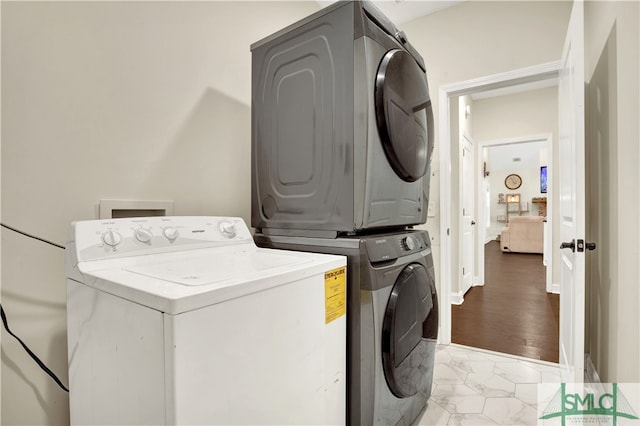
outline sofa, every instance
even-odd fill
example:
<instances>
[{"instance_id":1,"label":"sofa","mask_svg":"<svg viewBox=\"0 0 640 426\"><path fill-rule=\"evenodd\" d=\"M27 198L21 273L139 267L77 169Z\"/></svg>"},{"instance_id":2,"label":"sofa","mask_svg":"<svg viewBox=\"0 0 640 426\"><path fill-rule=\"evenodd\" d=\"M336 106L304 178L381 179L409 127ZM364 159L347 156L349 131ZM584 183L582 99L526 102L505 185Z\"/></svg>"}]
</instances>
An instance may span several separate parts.
<instances>
[{"instance_id":1,"label":"sofa","mask_svg":"<svg viewBox=\"0 0 640 426\"><path fill-rule=\"evenodd\" d=\"M542 254L544 246L544 216L511 216L506 227L502 229L500 243L502 252L537 253Z\"/></svg>"}]
</instances>

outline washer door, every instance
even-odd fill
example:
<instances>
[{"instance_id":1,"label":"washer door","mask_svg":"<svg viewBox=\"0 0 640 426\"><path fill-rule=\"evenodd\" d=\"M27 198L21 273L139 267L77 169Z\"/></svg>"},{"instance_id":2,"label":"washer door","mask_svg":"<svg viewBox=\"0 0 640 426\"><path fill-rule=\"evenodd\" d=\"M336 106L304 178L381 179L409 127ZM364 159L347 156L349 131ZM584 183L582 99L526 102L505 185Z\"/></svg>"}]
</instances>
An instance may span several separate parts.
<instances>
[{"instance_id":1,"label":"washer door","mask_svg":"<svg viewBox=\"0 0 640 426\"><path fill-rule=\"evenodd\" d=\"M417 384L421 381L415 378L422 374L420 362L411 362L411 354L421 341L423 336L423 325L434 305L432 294L431 278L424 267L416 262L405 267L394 284L387 305L383 321L382 342L383 367L385 376L390 389L395 396L400 398L412 396L418 392Z\"/></svg>"},{"instance_id":2,"label":"washer door","mask_svg":"<svg viewBox=\"0 0 640 426\"><path fill-rule=\"evenodd\" d=\"M424 72L410 54L400 49L394 49L387 52L380 63L376 77L375 90L375 105L378 130L385 153L393 169L399 177L408 182L413 182L421 178L427 171L433 144L433 115L426 76Z\"/></svg>"}]
</instances>

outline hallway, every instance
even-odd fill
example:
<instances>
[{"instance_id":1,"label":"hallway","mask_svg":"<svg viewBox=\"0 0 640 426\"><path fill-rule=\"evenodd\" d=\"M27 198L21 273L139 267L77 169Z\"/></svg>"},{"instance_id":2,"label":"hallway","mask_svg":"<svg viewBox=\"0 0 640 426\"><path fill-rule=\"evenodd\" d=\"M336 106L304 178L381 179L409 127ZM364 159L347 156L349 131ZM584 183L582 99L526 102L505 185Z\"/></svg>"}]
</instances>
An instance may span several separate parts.
<instances>
[{"instance_id":1,"label":"hallway","mask_svg":"<svg viewBox=\"0 0 640 426\"><path fill-rule=\"evenodd\" d=\"M462 305L452 305L452 343L557 363L559 354L559 294L547 294L545 286L545 267L542 263L542 254L501 253L498 241L492 241L485 245L485 285L471 288L466 294Z\"/></svg>"}]
</instances>

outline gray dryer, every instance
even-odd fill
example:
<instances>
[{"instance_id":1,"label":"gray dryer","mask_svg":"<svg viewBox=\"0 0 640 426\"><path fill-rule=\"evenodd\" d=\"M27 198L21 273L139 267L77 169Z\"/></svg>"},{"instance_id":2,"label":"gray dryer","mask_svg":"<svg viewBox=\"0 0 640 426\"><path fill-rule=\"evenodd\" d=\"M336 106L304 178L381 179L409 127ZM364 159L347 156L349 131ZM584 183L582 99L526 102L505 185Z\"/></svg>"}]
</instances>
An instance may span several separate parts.
<instances>
[{"instance_id":1,"label":"gray dryer","mask_svg":"<svg viewBox=\"0 0 640 426\"><path fill-rule=\"evenodd\" d=\"M433 118L424 62L402 33L378 10L369 2L338 2L252 45L252 225L271 235L318 235L327 236L419 224L426 222L433 137Z\"/></svg>"}]
</instances>

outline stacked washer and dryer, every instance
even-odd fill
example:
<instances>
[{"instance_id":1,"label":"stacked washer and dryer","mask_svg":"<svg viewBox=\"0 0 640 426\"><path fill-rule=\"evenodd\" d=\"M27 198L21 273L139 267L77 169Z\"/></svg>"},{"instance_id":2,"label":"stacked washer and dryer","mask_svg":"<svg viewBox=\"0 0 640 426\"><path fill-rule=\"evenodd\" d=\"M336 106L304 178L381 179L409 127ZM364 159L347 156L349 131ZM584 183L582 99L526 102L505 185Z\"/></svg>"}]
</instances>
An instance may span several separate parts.
<instances>
[{"instance_id":1,"label":"stacked washer and dryer","mask_svg":"<svg viewBox=\"0 0 640 426\"><path fill-rule=\"evenodd\" d=\"M339 2L252 45L252 226L256 227L255 241L259 247L347 255L347 423L352 424L411 424L423 411L431 391L438 324L438 306L430 241L427 231L413 230L414 225L426 223L433 135L433 118L424 62L403 33L369 2Z\"/></svg>"}]
</instances>

